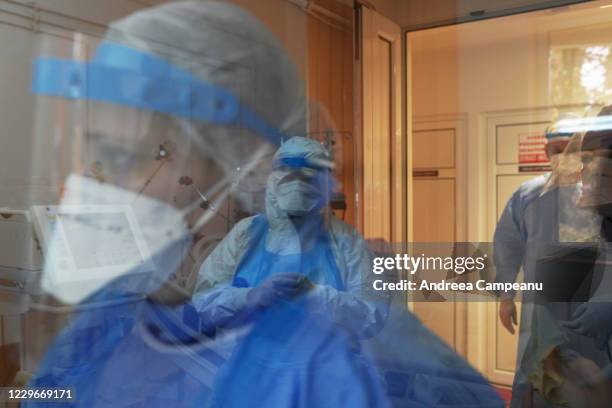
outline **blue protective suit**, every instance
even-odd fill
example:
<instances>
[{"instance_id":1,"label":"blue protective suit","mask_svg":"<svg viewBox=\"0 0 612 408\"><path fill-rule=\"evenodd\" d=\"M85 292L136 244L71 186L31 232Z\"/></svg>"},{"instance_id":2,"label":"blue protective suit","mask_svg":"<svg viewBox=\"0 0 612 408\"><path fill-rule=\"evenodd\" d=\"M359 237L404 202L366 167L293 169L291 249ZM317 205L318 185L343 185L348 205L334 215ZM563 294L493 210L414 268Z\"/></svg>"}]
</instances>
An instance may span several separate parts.
<instances>
[{"instance_id":1,"label":"blue protective suit","mask_svg":"<svg viewBox=\"0 0 612 408\"><path fill-rule=\"evenodd\" d=\"M280 255L266 250L265 245L269 229L264 215L251 219L250 232L252 245L243 256L234 277L233 284L251 288L257 286L270 276L288 271L298 271L320 288L298 298L279 302L252 317L252 327L248 334L238 342L236 350L215 381L213 405L221 407L346 406L385 406L385 396L376 373L355 350L352 330L362 330L364 322L352 322L362 317L359 308L369 309L368 305L353 294L344 293L344 299L325 299L332 289L336 297L346 289L332 252L325 228L315 227L318 235L313 246L299 254ZM306 222L322 224L322 217L313 217ZM338 312L334 317L333 301L340 302ZM327 314L322 308L329 305Z\"/></svg>"},{"instance_id":2,"label":"blue protective suit","mask_svg":"<svg viewBox=\"0 0 612 408\"><path fill-rule=\"evenodd\" d=\"M211 254L202 267L192 301L204 322L215 322L218 335L232 333L235 322L244 322L244 316L248 316L249 332L237 340L232 356L222 368L213 387L213 405L221 407L246 406L384 406L421 407L425 406L502 407L503 402L484 378L477 373L406 310L404 303L398 304L388 313L387 298L372 292L372 255L355 229L332 217L325 220L320 214L311 214L304 223L297 225L278 207L276 189L279 178L271 174L266 193L266 214L246 219L239 223ZM279 302L264 311L254 311L249 302L249 293L271 277L287 272L298 272L308 277L315 287L298 298ZM281 151L295 147L295 153L312 157L318 149L315 143L298 139Z\"/></svg>"},{"instance_id":3,"label":"blue protective suit","mask_svg":"<svg viewBox=\"0 0 612 408\"><path fill-rule=\"evenodd\" d=\"M368 298L373 277L371 272L372 256L359 234L349 226L333 217L325 218L321 210L329 193L325 179L326 169L309 169L322 201L298 221L292 219L279 201L286 198L280 191L280 184L297 170L276 170L269 175L266 191L266 214L248 218L238 223L206 260L201 269L192 301L204 324L216 327L219 336L241 324L249 324L248 332L236 341L232 356L215 381L213 405L223 407L259 406L264 407L301 406L386 406L386 398L375 370L354 352L359 339L376 333L385 322L387 302L380 295ZM287 272L303 274L313 286L303 295L277 302L262 310L255 310L249 299L249 293L270 278ZM324 148L317 141L296 137L283 144L275 156L275 162L297 163L300 169L310 162L325 163L329 158ZM300 202L294 200L290 207L299 207Z\"/></svg>"},{"instance_id":4,"label":"blue protective suit","mask_svg":"<svg viewBox=\"0 0 612 408\"><path fill-rule=\"evenodd\" d=\"M527 181L516 190L506 205L495 230L494 241L494 256L497 282L514 283L522 267L525 282L535 282L538 271L538 262L566 245L573 245L577 242L592 242L599 232L599 220L592 213L578 208L577 201L580 195L580 184L555 188L544 191L549 175L543 175ZM542 362L555 346L559 346L576 351L596 361L602 361L603 355L598 352L593 353L592 340L560 329L559 322L570 319L577 304L568 302L548 302L535 292L524 292L522 299L522 306L519 327L519 340L517 356L517 366L513 389L514 405L519 404L530 377L539 377L543 369ZM558 282L554 285L562 286L565 282Z\"/></svg>"}]
</instances>

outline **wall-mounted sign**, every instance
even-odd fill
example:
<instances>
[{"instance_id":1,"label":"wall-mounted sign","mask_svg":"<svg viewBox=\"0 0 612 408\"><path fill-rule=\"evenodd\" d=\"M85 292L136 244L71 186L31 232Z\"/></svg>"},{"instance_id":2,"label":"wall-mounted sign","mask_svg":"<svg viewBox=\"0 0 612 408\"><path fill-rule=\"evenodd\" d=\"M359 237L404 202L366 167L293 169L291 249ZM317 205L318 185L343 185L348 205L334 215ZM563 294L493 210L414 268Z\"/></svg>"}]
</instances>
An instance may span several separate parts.
<instances>
[{"instance_id":1,"label":"wall-mounted sign","mask_svg":"<svg viewBox=\"0 0 612 408\"><path fill-rule=\"evenodd\" d=\"M519 147L518 152L519 156L518 161L520 163L548 163L548 160L545 149L546 141L545 135L541 133L528 133L519 135Z\"/></svg>"}]
</instances>

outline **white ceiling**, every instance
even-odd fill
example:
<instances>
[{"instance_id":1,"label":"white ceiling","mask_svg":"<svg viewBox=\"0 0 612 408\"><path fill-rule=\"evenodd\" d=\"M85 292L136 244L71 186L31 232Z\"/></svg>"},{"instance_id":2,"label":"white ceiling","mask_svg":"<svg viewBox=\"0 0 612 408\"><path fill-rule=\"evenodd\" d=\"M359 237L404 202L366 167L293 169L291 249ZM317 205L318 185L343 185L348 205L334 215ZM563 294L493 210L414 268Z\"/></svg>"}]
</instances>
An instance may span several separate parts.
<instances>
[{"instance_id":1,"label":"white ceiling","mask_svg":"<svg viewBox=\"0 0 612 408\"><path fill-rule=\"evenodd\" d=\"M413 29L452 24L458 22L473 21L478 19L494 17L547 8L560 7L579 2L586 2L582 0L367 0L363 2L372 4L379 12L399 24L403 29Z\"/></svg>"}]
</instances>

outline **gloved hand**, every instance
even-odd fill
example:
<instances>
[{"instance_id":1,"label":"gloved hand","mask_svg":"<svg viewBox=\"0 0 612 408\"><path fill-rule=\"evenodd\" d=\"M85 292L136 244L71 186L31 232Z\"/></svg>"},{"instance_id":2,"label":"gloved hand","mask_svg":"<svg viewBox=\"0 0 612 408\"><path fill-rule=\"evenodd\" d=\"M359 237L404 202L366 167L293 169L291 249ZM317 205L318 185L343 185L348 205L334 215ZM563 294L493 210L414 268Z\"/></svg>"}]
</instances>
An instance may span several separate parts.
<instances>
[{"instance_id":1,"label":"gloved hand","mask_svg":"<svg viewBox=\"0 0 612 408\"><path fill-rule=\"evenodd\" d=\"M514 334L515 332L514 326L517 325L517 312L515 304L513 298L505 298L500 301L499 317L502 324L511 334Z\"/></svg>"},{"instance_id":2,"label":"gloved hand","mask_svg":"<svg viewBox=\"0 0 612 408\"><path fill-rule=\"evenodd\" d=\"M575 310L572 321L563 322L562 326L579 334L593 338L597 347L603 349L607 343L612 333L612 302L609 300L593 300L582 304Z\"/></svg>"},{"instance_id":3,"label":"gloved hand","mask_svg":"<svg viewBox=\"0 0 612 408\"><path fill-rule=\"evenodd\" d=\"M249 304L257 308L265 308L282 299L289 299L300 295L314 287L307 277L298 273L283 273L269 277L259 286L251 289L247 295L247 300Z\"/></svg>"}]
</instances>

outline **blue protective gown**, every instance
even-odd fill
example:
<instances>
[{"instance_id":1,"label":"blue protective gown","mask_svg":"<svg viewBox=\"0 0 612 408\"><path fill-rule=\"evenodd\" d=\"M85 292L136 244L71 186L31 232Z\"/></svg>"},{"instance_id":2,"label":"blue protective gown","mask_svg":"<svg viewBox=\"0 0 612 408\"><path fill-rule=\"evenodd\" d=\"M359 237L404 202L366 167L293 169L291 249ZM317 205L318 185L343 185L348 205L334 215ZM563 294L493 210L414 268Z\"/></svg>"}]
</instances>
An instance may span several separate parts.
<instances>
[{"instance_id":1,"label":"blue protective gown","mask_svg":"<svg viewBox=\"0 0 612 408\"><path fill-rule=\"evenodd\" d=\"M573 245L577 242L591 242L599 233L600 221L594 214L579 208L577 202L580 195L580 185L563 186L544 191L549 175L543 175L527 181L516 190L508 201L496 227L494 238L494 256L496 271L496 281L511 283L516 281L519 272L522 267L525 282L535 282L539 260L549 255L564 245ZM517 368L513 386L515 399L512 405L520 404L520 399L529 381L528 377L541 372L543 360L554 346L561 346L574 350L595 361L605 361L603 354L593 349L592 340L561 329L557 322L571 319L577 304L566 302L548 302L535 292L524 292L522 299L522 306L519 327L519 340L517 356ZM558 282L559 287L565 283Z\"/></svg>"},{"instance_id":2,"label":"blue protective gown","mask_svg":"<svg viewBox=\"0 0 612 408\"><path fill-rule=\"evenodd\" d=\"M269 276L288 271L298 271L318 285L313 291L296 300L281 303L255 317L250 333L238 341L233 355L221 370L214 386L213 406L331 406L464 407L503 408L503 401L486 380L406 310L404 303L396 304L382 317L374 318L378 323L374 332L372 321L363 322L367 305L381 311L381 302L370 302L355 278L362 276L354 271L350 274L353 291L346 291L343 282L347 278L339 270L333 248L334 233L339 231L333 219L329 230L320 229L314 246L300 254L280 255L265 248L269 227L264 217L245 220L249 227L238 226L237 231L248 236L251 244L238 259L224 257L237 265L232 285L201 292L194 297L197 309L209 320L212 316L223 321L228 315L248 306L241 299L241 293L259 284ZM233 247L232 241L224 241L215 252L219 255ZM212 254L210 263L221 267L221 260ZM321 294L330 292L343 299L329 298ZM350 239L351 235L335 237L336 242ZM361 246L363 252L357 253L362 257L370 252ZM364 276L372 275L369 269Z\"/></svg>"},{"instance_id":3,"label":"blue protective gown","mask_svg":"<svg viewBox=\"0 0 612 408\"><path fill-rule=\"evenodd\" d=\"M128 275L115 280L74 308L69 321L50 346L29 385L35 387L71 389L74 393L73 407L198 407L208 403L214 377L225 359L217 350L215 341L198 333L199 326L193 318L195 311L189 303L178 306L164 306L148 300L143 293L143 286L148 290L158 289L162 282L154 283L144 277ZM156 265L173 270L182 257L183 241L155 255ZM66 407L66 402L44 402L28 401L21 404L25 407Z\"/></svg>"},{"instance_id":4,"label":"blue protective gown","mask_svg":"<svg viewBox=\"0 0 612 408\"><path fill-rule=\"evenodd\" d=\"M293 221L282 208L279 186L285 174L281 171L270 173L267 184L265 215L244 219L236 225L207 258L200 270L192 302L205 325L216 327L217 336L230 339L247 315L251 319L247 334L237 338L229 362L222 367L213 387L213 405L219 407L247 406L268 407L332 406L467 407L502 407L503 402L487 382L407 311L405 303L397 304L389 318L389 295L373 290L373 256L362 237L350 226L334 217L324 220L320 213L312 212L300 224ZM249 300L249 292L272 275L288 272L304 274L315 286L300 297L275 304L263 312L255 311ZM294 137L282 146L276 156L326 159L319 143Z\"/></svg>"},{"instance_id":5,"label":"blue protective gown","mask_svg":"<svg viewBox=\"0 0 612 408\"><path fill-rule=\"evenodd\" d=\"M251 330L239 343L234 354L217 379L214 394L214 406L225 407L276 407L349 406L353 407L386 406L386 398L376 373L355 350L354 340L351 333L325 315L316 313L318 299L316 294L310 295L306 294L298 298L279 302L254 317ZM261 216L252 221L250 234L252 245L243 258L234 278L234 284L243 287L256 287L270 276L289 271L297 271L305 276L314 284L327 286L339 291L346 291L330 246L328 235L324 228L317 228L317 234L313 246L301 253L282 255L268 251L265 246L268 229L266 218ZM323 222L319 217L313 217L308 222Z\"/></svg>"}]
</instances>

